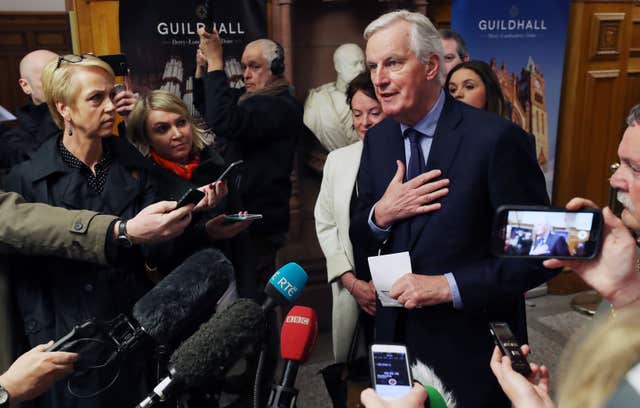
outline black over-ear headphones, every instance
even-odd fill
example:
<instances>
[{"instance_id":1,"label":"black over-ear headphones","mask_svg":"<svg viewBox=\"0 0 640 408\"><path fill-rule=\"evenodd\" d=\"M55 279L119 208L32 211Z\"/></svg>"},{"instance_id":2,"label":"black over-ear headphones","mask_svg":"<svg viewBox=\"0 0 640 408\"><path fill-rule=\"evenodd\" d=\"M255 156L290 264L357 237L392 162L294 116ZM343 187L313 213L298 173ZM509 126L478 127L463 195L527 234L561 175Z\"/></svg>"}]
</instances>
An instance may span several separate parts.
<instances>
[{"instance_id":1,"label":"black over-ear headphones","mask_svg":"<svg viewBox=\"0 0 640 408\"><path fill-rule=\"evenodd\" d=\"M285 69L284 56L284 50L282 46L277 42L272 40L276 46L276 57L272 61L270 67L271 73L275 76L280 76L284 73Z\"/></svg>"}]
</instances>

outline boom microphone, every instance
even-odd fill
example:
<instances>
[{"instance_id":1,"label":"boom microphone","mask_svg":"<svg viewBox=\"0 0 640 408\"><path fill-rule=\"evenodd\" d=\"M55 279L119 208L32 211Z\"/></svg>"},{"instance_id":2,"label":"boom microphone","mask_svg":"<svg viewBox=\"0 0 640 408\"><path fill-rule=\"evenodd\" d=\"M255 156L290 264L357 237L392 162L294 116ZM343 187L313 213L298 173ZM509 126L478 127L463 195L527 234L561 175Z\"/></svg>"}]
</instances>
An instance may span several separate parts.
<instances>
[{"instance_id":1,"label":"boom microphone","mask_svg":"<svg viewBox=\"0 0 640 408\"><path fill-rule=\"evenodd\" d=\"M261 306L249 299L238 299L223 311L216 314L178 347L172 355L169 361L169 371L170 375L164 378L147 398L139 404L137 408L145 408L150 407L165 399L168 395L180 390L187 388L197 387L203 384L205 380L221 378L230 367L242 354L248 346L258 343L263 339L266 328L266 322Z\"/></svg>"},{"instance_id":2,"label":"boom microphone","mask_svg":"<svg viewBox=\"0 0 640 408\"><path fill-rule=\"evenodd\" d=\"M188 258L135 304L133 311L133 316L140 324L145 332L161 344L168 344L180 337L186 328L195 327L212 314L218 301L227 290L233 278L234 271L231 262L217 249L208 248L197 252Z\"/></svg>"},{"instance_id":3,"label":"boom microphone","mask_svg":"<svg viewBox=\"0 0 640 408\"><path fill-rule=\"evenodd\" d=\"M286 317L281 330L281 354L286 363L284 369L280 384L272 386L272 390L268 402L267 408L276 408L295 407L295 403L297 398L298 390L294 388L298 367L307 360L316 342L318 331L317 315L312 308L301 306L295 306L290 311Z\"/></svg>"},{"instance_id":4,"label":"boom microphone","mask_svg":"<svg viewBox=\"0 0 640 408\"><path fill-rule=\"evenodd\" d=\"M187 329L193 329L214 311L217 302L227 290L233 275L233 268L229 260L217 249L205 249L193 254L163 279L133 306L133 320L122 314L109 322L90 321L76 327L68 334L56 342L49 350L78 351L79 339L99 337L116 349L116 354L121 356L150 338L160 344L168 344L178 340L183 336L190 334Z\"/></svg>"}]
</instances>

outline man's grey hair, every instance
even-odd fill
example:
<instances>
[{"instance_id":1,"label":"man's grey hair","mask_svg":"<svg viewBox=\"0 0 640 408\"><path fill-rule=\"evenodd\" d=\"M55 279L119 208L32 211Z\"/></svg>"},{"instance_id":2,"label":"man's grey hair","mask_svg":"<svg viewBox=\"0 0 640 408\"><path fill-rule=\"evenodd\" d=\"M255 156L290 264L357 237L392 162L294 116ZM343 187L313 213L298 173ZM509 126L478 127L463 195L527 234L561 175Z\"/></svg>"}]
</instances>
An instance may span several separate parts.
<instances>
[{"instance_id":1,"label":"man's grey hair","mask_svg":"<svg viewBox=\"0 0 640 408\"><path fill-rule=\"evenodd\" d=\"M636 104L638 105L633 106L630 111L626 119L626 122L628 126L635 126L639 124L640 124L640 104Z\"/></svg>"},{"instance_id":2,"label":"man's grey hair","mask_svg":"<svg viewBox=\"0 0 640 408\"><path fill-rule=\"evenodd\" d=\"M450 29L440 29L438 31L441 36L442 40L454 40L456 43L456 52L461 60L463 60L469 55L468 50L466 43L460 34Z\"/></svg>"},{"instance_id":3,"label":"man's grey hair","mask_svg":"<svg viewBox=\"0 0 640 408\"><path fill-rule=\"evenodd\" d=\"M268 65L271 66L272 62L278 58L281 58L284 65L284 55L281 48L275 41L268 39L258 39L247 44L247 46L257 45L261 47L263 55Z\"/></svg>"},{"instance_id":4,"label":"man's grey hair","mask_svg":"<svg viewBox=\"0 0 640 408\"><path fill-rule=\"evenodd\" d=\"M367 40L376 32L382 29L386 28L399 21L406 21L411 24L410 39L410 48L414 52L421 63L427 64L431 55L436 55L440 63L438 75L437 79L440 86L444 85L446 75L443 60L443 50L440 35L428 18L422 14L405 10L399 10L384 14L369 24L364 31L364 39Z\"/></svg>"}]
</instances>

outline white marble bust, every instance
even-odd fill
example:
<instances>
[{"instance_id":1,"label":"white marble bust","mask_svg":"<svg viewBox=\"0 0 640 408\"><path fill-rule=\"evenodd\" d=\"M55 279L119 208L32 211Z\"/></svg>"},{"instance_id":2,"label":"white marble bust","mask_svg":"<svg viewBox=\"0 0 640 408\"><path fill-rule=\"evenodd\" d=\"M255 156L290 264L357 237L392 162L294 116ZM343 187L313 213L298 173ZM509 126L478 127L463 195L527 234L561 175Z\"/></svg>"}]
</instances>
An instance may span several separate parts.
<instances>
[{"instance_id":1,"label":"white marble bust","mask_svg":"<svg viewBox=\"0 0 640 408\"><path fill-rule=\"evenodd\" d=\"M337 74L337 78L335 82L328 83L310 90L305 103L304 114L304 122L312 131L324 147L329 151L354 143L359 140L354 129L350 109L346 102L346 90L349 82L364 70L364 54L361 48L356 44L348 43L339 46L335 51L333 57L335 70Z\"/></svg>"}]
</instances>

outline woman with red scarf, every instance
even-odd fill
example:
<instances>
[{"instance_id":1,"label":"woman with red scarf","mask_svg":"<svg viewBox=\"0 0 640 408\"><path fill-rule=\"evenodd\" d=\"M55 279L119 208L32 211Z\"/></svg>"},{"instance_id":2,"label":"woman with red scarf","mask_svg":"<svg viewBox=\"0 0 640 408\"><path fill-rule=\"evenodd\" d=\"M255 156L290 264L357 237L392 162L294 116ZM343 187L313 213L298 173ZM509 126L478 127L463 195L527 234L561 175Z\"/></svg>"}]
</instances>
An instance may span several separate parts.
<instances>
[{"instance_id":1,"label":"woman with red scarf","mask_svg":"<svg viewBox=\"0 0 640 408\"><path fill-rule=\"evenodd\" d=\"M202 212L195 216L194 224L180 241L184 252L190 252L213 243L227 251L227 256L233 260L232 247L223 241L234 237L249 226L250 222L238 222L226 225L224 212L236 207L233 196L235 180L230 180L232 193L225 199L229 191L226 182L216 181L226 166L224 160L205 141L204 131L196 125L183 101L173 94L159 90L155 90L140 99L128 117L127 134L129 138L143 153L147 153L152 164L149 174L160 198L170 200L177 200L191 188L197 188L207 193L207 206L212 208L214 201L217 205L215 209ZM176 262L168 260L170 264Z\"/></svg>"}]
</instances>

